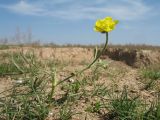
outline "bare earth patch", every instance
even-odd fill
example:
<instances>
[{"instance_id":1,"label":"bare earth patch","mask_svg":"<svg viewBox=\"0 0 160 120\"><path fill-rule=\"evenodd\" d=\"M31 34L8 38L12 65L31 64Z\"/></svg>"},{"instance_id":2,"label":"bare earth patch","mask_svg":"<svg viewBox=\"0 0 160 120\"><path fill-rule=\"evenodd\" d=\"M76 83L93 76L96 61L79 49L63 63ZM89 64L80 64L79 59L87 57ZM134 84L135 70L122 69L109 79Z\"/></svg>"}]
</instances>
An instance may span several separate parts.
<instances>
[{"instance_id":1,"label":"bare earth patch","mask_svg":"<svg viewBox=\"0 0 160 120\"><path fill-rule=\"evenodd\" d=\"M129 49L111 48L109 49L108 49L104 55L106 55L110 58L114 60L122 61L123 62L127 64L128 65L139 68L142 67L149 65L156 64L160 63L160 52L159 50L155 51L157 50L143 50Z\"/></svg>"}]
</instances>

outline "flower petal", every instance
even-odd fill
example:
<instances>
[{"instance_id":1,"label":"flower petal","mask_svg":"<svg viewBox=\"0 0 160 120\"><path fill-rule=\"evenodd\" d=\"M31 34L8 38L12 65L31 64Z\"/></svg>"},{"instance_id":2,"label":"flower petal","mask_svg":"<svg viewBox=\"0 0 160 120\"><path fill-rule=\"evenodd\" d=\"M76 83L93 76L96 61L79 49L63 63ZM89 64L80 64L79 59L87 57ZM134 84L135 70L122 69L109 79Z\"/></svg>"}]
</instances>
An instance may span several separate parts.
<instances>
[{"instance_id":1,"label":"flower petal","mask_svg":"<svg viewBox=\"0 0 160 120\"><path fill-rule=\"evenodd\" d=\"M105 17L107 18L101 19L96 21L94 29L95 31L103 33L105 32L109 32L113 30L115 28L116 24L118 24L119 21L118 20L114 20L110 17Z\"/></svg>"}]
</instances>

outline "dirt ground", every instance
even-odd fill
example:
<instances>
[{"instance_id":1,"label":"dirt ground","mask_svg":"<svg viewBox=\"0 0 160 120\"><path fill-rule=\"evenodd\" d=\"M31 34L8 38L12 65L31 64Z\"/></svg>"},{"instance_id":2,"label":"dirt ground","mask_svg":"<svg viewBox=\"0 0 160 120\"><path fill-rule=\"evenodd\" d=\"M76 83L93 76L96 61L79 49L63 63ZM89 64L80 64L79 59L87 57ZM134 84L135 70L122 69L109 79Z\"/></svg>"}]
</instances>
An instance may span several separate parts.
<instances>
[{"instance_id":1,"label":"dirt ground","mask_svg":"<svg viewBox=\"0 0 160 120\"><path fill-rule=\"evenodd\" d=\"M124 57L123 60L118 59L113 59L113 55L115 58L116 52L112 52L110 51L104 59L106 61L109 63L106 73L102 75L100 80L98 81L100 82L104 82L106 86L111 87L116 87L116 92L122 91L123 87L123 86L127 86L131 93L137 94L141 94L142 99L146 99L149 101L153 99L153 95L151 94L155 91L149 91L143 90L141 89L145 86L144 85L140 80L139 68L136 68L131 65L127 65L124 61ZM60 61L68 63L68 65L63 70L65 72L59 72L59 76L67 77L67 73L74 71L75 69L79 69L83 68L85 63L86 64L93 60L93 49L87 48L42 48L33 48L25 47L23 48L12 49L4 50L0 50L0 53L6 52L10 52L23 51L24 53L28 51L28 50L32 50L36 54L43 59L56 59ZM143 63L145 59L148 60L152 61L153 57L155 58L155 56L157 57L156 61L160 62L159 56L159 52L158 51L155 55L150 51L145 51L141 52L141 58L144 57L143 61L139 61ZM72 120L85 120L86 115L87 116L87 120L96 120L100 119L99 117L94 114L87 114L86 112L82 112L84 113L80 115L75 115ZM10 87L10 85L14 82L12 82L11 78L2 78L1 76L0 81L0 92L4 91L5 90ZM86 108L85 104L82 101L80 107L76 108L77 110L78 111ZM51 120L52 120L52 117L47 118ZM148 59L144 58L148 55ZM139 58L137 58L137 60L142 60ZM140 66L139 63L138 66Z\"/></svg>"}]
</instances>

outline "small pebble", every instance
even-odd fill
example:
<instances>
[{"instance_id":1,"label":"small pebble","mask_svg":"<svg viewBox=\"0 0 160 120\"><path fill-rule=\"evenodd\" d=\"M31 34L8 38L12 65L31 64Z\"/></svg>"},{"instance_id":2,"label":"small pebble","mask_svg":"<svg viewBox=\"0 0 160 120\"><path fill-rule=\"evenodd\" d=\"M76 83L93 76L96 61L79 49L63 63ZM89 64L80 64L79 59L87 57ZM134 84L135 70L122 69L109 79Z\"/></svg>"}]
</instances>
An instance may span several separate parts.
<instances>
[{"instance_id":1,"label":"small pebble","mask_svg":"<svg viewBox=\"0 0 160 120\"><path fill-rule=\"evenodd\" d=\"M13 81L17 84L22 84L23 82L23 80L21 79Z\"/></svg>"},{"instance_id":2,"label":"small pebble","mask_svg":"<svg viewBox=\"0 0 160 120\"><path fill-rule=\"evenodd\" d=\"M71 78L70 77L69 82L73 83L75 80Z\"/></svg>"},{"instance_id":3,"label":"small pebble","mask_svg":"<svg viewBox=\"0 0 160 120\"><path fill-rule=\"evenodd\" d=\"M53 112L49 112L49 116L53 116Z\"/></svg>"}]
</instances>

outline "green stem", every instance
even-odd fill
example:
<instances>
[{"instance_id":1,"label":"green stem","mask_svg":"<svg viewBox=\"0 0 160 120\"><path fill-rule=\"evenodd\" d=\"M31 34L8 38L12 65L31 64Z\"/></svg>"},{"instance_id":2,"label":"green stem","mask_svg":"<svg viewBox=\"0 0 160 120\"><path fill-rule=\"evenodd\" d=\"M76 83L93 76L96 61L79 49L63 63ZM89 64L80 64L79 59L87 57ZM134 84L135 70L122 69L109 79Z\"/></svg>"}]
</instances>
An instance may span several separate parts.
<instances>
[{"instance_id":1,"label":"green stem","mask_svg":"<svg viewBox=\"0 0 160 120\"><path fill-rule=\"evenodd\" d=\"M50 101L52 99L55 89L57 82L56 74L56 70L54 69L52 72L52 76L51 74L52 78L52 87L49 97Z\"/></svg>"},{"instance_id":2,"label":"green stem","mask_svg":"<svg viewBox=\"0 0 160 120\"><path fill-rule=\"evenodd\" d=\"M52 88L49 96L49 100L51 100L53 96L55 88L55 87L52 82Z\"/></svg>"},{"instance_id":3,"label":"green stem","mask_svg":"<svg viewBox=\"0 0 160 120\"><path fill-rule=\"evenodd\" d=\"M100 57L104 52L106 50L108 43L108 32L106 32L106 41L104 46L101 52L98 54L97 55L93 61L86 67L80 71L75 74L74 73L69 76L56 84L58 85L67 80L77 75L82 73L91 67Z\"/></svg>"},{"instance_id":4,"label":"green stem","mask_svg":"<svg viewBox=\"0 0 160 120\"><path fill-rule=\"evenodd\" d=\"M92 60L92 64L91 62L87 67L83 69L79 72L80 74L91 67L100 57L104 52L108 44L108 31L106 34L106 41L104 46L101 52L98 54L97 55L93 61Z\"/></svg>"}]
</instances>

